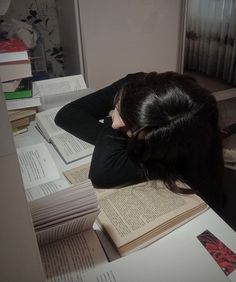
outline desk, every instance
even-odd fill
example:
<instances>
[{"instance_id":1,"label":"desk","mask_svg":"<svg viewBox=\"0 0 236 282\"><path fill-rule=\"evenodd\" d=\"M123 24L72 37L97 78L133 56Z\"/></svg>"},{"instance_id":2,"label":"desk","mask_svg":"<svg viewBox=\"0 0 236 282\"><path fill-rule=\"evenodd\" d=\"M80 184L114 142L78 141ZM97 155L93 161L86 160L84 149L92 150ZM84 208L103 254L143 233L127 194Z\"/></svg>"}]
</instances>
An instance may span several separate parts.
<instances>
[{"instance_id":1,"label":"desk","mask_svg":"<svg viewBox=\"0 0 236 282\"><path fill-rule=\"evenodd\" d=\"M83 282L101 281L144 282L152 281L159 282L173 281L188 282L194 281L197 282L204 282L208 281L217 282L231 281L236 282L236 270L227 277L224 273L197 239L198 235L207 229L211 232L236 254L236 233L212 210L210 209L201 215L149 246L126 257L120 258L95 223L94 228L98 233L105 251L112 262L107 263L90 271L83 276ZM29 127L29 131L21 135L15 136L15 141L16 147L24 146L44 142L48 148L60 172L64 170L72 168L89 161L89 157L73 163L66 165L62 160L51 144L47 143L41 135L35 128L34 121Z\"/></svg>"}]
</instances>

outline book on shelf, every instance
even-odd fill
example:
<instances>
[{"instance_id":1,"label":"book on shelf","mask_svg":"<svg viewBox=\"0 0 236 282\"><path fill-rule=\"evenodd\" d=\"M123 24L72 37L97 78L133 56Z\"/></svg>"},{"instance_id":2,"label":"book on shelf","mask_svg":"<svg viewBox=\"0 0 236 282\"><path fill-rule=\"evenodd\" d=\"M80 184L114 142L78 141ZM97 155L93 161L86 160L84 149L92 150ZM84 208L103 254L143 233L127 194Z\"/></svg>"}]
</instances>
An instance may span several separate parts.
<instances>
[{"instance_id":1,"label":"book on shelf","mask_svg":"<svg viewBox=\"0 0 236 282\"><path fill-rule=\"evenodd\" d=\"M61 107L54 108L43 111L36 114L36 126L40 133L44 136L46 140L52 144L64 161L67 164L77 160L81 159L90 155L93 153L94 146L76 137L57 126L54 121L56 114Z\"/></svg>"},{"instance_id":2,"label":"book on shelf","mask_svg":"<svg viewBox=\"0 0 236 282\"><path fill-rule=\"evenodd\" d=\"M4 92L5 99L7 100L18 99L31 98L32 96L32 78L30 77L26 77L28 78L23 78L18 86L15 90L16 91L8 92Z\"/></svg>"}]
</instances>

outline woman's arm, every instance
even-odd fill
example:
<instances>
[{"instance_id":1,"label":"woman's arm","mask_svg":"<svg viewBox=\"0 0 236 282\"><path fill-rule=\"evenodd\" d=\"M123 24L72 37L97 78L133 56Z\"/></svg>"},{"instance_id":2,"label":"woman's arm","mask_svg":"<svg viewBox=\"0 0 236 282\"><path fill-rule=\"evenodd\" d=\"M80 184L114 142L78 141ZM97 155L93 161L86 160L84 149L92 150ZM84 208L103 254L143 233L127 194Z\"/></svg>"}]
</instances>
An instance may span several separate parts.
<instances>
[{"instance_id":1,"label":"woman's arm","mask_svg":"<svg viewBox=\"0 0 236 282\"><path fill-rule=\"evenodd\" d=\"M106 118L104 124L98 121L109 115L109 111L113 109L114 98L117 92L125 82L143 77L145 73L138 73L136 74L131 74L107 87L89 95L79 99L63 107L57 114L55 120L56 124L72 134L83 140L95 145L95 147L91 163L90 172L89 176L94 185L98 187L111 187L123 185L129 183L143 180L142 172L137 161L133 160L129 155L127 149L127 138L120 138L118 131L111 128L111 118Z\"/></svg>"},{"instance_id":2,"label":"woman's arm","mask_svg":"<svg viewBox=\"0 0 236 282\"><path fill-rule=\"evenodd\" d=\"M90 143L95 144L96 140L104 126L99 120L104 118L104 117L108 116L109 112L113 107L114 98L117 92L124 83L131 80L135 80L144 76L144 73L138 73L134 74L130 74L114 83L104 88L84 97L70 103L63 107L57 114L55 118L56 124L65 130L79 138L85 141Z\"/></svg>"},{"instance_id":3,"label":"woman's arm","mask_svg":"<svg viewBox=\"0 0 236 282\"><path fill-rule=\"evenodd\" d=\"M125 78L120 80L105 88L88 95L70 103L63 107L57 114L55 118L55 123L62 128L70 133L83 140L90 143L95 144L97 138L104 125L98 121L108 115L109 111L113 106L113 101L116 93L121 85L125 82Z\"/></svg>"},{"instance_id":4,"label":"woman's arm","mask_svg":"<svg viewBox=\"0 0 236 282\"><path fill-rule=\"evenodd\" d=\"M101 132L97 140L93 154L90 168L89 177L94 185L96 187L107 188L117 186L122 186L126 184L137 183L135 182L145 181L145 177L140 165L139 161L135 159L128 153L127 146L128 141L126 137L122 137L117 130L111 129L111 118L106 118L103 130Z\"/></svg>"}]
</instances>

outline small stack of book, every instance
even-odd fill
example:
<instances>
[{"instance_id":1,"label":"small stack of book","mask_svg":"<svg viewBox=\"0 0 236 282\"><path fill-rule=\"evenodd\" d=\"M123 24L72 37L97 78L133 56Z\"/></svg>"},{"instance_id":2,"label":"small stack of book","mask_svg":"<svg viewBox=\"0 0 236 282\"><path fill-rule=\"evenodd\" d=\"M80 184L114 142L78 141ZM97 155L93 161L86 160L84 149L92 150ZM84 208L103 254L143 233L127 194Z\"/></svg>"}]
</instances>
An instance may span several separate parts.
<instances>
[{"instance_id":1,"label":"small stack of book","mask_svg":"<svg viewBox=\"0 0 236 282\"><path fill-rule=\"evenodd\" d=\"M25 78L32 77L31 65L26 46L21 40L17 39L10 39L6 40L0 40L0 75L4 92L12 92L16 90L20 83L21 79Z\"/></svg>"},{"instance_id":2,"label":"small stack of book","mask_svg":"<svg viewBox=\"0 0 236 282\"><path fill-rule=\"evenodd\" d=\"M33 108L27 108L19 110L12 110L8 111L9 120L11 124L13 133L15 135L27 131L29 125L31 121L35 119L36 111L37 113L37 108L35 107L31 107Z\"/></svg>"},{"instance_id":3,"label":"small stack of book","mask_svg":"<svg viewBox=\"0 0 236 282\"><path fill-rule=\"evenodd\" d=\"M8 111L9 111L9 116L12 127L14 133L18 132L22 132L22 130L27 128L29 121L33 119L35 115L37 107L41 105L40 97L33 95L32 84L32 75L31 64L27 48L23 42L19 39L8 39L6 40L0 40L0 77Z\"/></svg>"}]
</instances>

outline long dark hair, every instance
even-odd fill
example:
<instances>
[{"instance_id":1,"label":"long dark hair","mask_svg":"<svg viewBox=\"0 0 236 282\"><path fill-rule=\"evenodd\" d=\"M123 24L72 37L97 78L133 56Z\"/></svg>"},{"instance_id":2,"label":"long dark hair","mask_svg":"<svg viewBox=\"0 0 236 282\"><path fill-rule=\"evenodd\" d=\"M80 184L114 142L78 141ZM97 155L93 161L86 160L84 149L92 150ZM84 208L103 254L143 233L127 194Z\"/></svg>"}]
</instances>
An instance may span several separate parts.
<instances>
[{"instance_id":1,"label":"long dark hair","mask_svg":"<svg viewBox=\"0 0 236 282\"><path fill-rule=\"evenodd\" d=\"M172 72L160 73L153 72L148 74L142 79L126 83L119 92L116 99L119 100L119 109L120 115L126 126L130 130L134 133L129 142L129 151L137 157L145 172L148 179L162 179L166 184L169 189L175 192L188 193L189 191L181 188L176 185L176 180L180 180L190 185L193 191L201 192L202 196L214 193L221 185L223 168L222 147L219 127L218 126L218 113L216 101L209 91L199 86L192 78ZM140 137L140 132L142 132L143 137Z\"/></svg>"}]
</instances>

